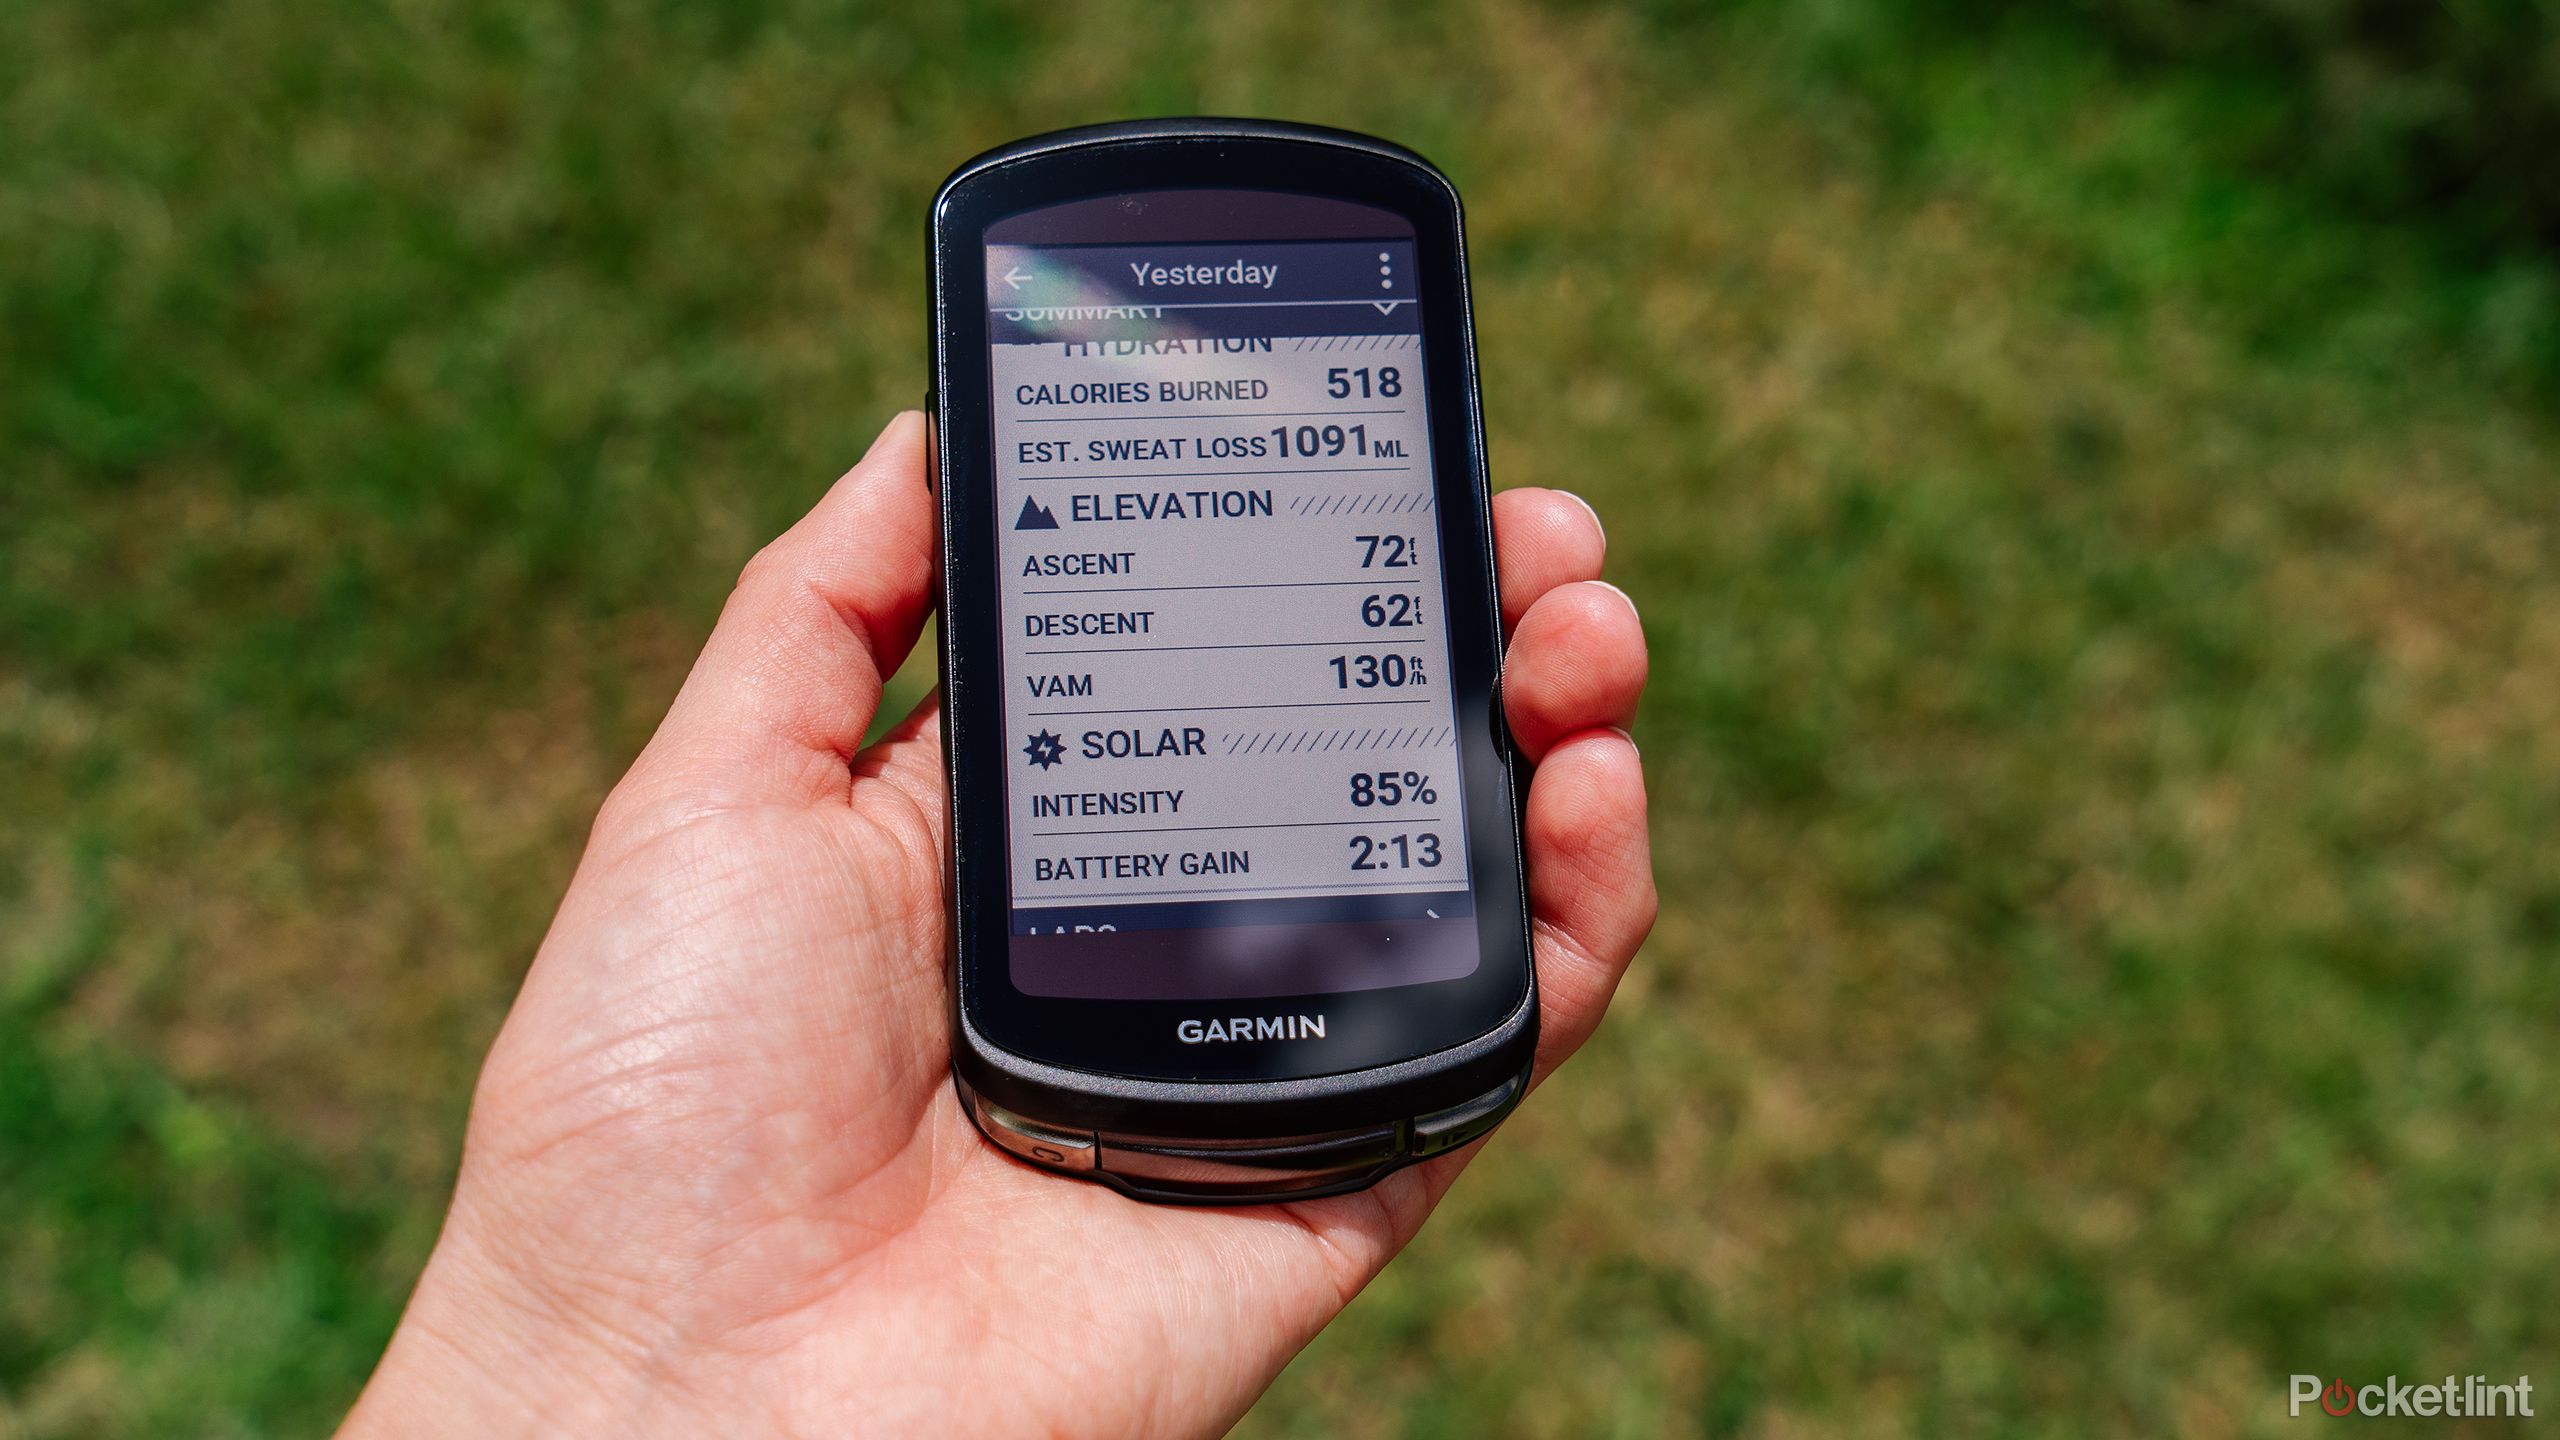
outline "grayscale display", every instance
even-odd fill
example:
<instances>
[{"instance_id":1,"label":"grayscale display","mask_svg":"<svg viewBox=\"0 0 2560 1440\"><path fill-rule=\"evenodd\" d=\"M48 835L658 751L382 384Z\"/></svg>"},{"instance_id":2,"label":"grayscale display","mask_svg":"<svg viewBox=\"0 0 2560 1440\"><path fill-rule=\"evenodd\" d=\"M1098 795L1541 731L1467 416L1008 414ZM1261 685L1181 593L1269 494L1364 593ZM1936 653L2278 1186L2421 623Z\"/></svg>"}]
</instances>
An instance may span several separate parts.
<instances>
[{"instance_id":1,"label":"grayscale display","mask_svg":"<svg viewBox=\"0 0 2560 1440\"><path fill-rule=\"evenodd\" d=\"M987 246L1012 931L1016 937L1222 931L1211 943L1157 944L1134 976L1093 948L1015 944L1017 983L1034 992L1068 994L1244 994L1411 983L1466 974L1477 964L1412 240ZM1307 926L1342 929L1312 953Z\"/></svg>"}]
</instances>

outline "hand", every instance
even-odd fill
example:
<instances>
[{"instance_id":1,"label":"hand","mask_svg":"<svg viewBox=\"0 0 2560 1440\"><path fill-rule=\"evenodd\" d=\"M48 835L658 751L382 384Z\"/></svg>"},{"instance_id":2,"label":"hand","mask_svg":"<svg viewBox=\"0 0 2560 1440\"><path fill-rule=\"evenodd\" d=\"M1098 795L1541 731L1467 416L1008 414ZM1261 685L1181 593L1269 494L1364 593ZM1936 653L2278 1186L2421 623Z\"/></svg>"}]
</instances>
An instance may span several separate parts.
<instances>
[{"instance_id":1,"label":"hand","mask_svg":"<svg viewBox=\"0 0 2560 1440\"><path fill-rule=\"evenodd\" d=\"M346 1434L766 1434L1207 1435L1232 1424L1284 1365L1414 1235L1472 1150L1402 1171L1360 1194L1235 1210L1160 1208L1022 1166L984 1142L955 1103L946 1068L942 871L946 814L935 700L868 749L856 749L929 608L932 534L920 416L902 415L806 518L752 560L660 730L601 809L582 863L482 1074L452 1210L415 1296ZM1540 1077L1589 1036L1655 909L1638 754L1623 732L1646 675L1642 630L1626 597L1598 582L1604 539L1589 509L1557 491L1519 490L1496 496L1509 722L1535 769L1524 831L1543 1019Z\"/></svg>"}]
</instances>

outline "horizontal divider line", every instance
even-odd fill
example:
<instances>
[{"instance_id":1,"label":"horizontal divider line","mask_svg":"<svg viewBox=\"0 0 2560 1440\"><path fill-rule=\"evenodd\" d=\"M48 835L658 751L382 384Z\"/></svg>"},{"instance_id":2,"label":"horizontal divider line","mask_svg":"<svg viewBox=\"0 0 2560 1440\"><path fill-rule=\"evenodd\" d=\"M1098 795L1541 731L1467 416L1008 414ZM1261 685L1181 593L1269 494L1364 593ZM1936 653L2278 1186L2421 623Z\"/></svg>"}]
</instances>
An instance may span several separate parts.
<instances>
[{"instance_id":1,"label":"horizontal divider line","mask_svg":"<svg viewBox=\"0 0 2560 1440\"><path fill-rule=\"evenodd\" d=\"M1268 822L1248 824L1136 827L1124 829L1099 829L1031 832L1037 838L1065 838L1100 835L1154 834L1238 830L1315 828L1445 823L1443 817L1412 815L1400 813L1391 816L1363 819L1303 822Z\"/></svg>"},{"instance_id":2,"label":"horizontal divider line","mask_svg":"<svg viewBox=\"0 0 2560 1440\"><path fill-rule=\"evenodd\" d=\"M1421 579L1392 579L1380 578L1297 582L1231 582L1184 585L1133 585L1078 588L1028 589L1022 592L1025 596L1077 595L1169 591L1208 591L1277 588L1302 588L1356 586L1419 586Z\"/></svg>"},{"instance_id":3,"label":"horizontal divider line","mask_svg":"<svg viewBox=\"0 0 2560 1440\"><path fill-rule=\"evenodd\" d=\"M1389 643L1377 640L1361 640L1341 641L1320 640L1296 642L1238 642L1222 644L1144 647L1105 647L1070 649L1030 650L1023 652L1026 656L1049 656L1103 654L1140 654L1227 650L1246 650L1270 648L1351 647Z\"/></svg>"},{"instance_id":4,"label":"horizontal divider line","mask_svg":"<svg viewBox=\"0 0 2560 1440\"><path fill-rule=\"evenodd\" d=\"M1401 415L1416 413L1408 408L1316 411L1226 412L1181 415L1138 413L1123 415L1039 416L1005 416L1011 423L1033 424L1046 423L1098 423L1143 420L1186 421L1221 419L1302 419L1346 416Z\"/></svg>"},{"instance_id":5,"label":"horizontal divider line","mask_svg":"<svg viewBox=\"0 0 2560 1440\"><path fill-rule=\"evenodd\" d=\"M1255 887L1223 886L1195 892L1129 891L1066 895L1017 896L1014 909L1053 909L1105 900L1123 899L1169 903L1212 901L1235 895L1295 891L1314 899L1328 899L1351 893L1400 893L1426 894L1457 893L1449 883L1453 877L1441 876L1363 884L1346 880L1326 886L1295 883Z\"/></svg>"},{"instance_id":6,"label":"horizontal divider line","mask_svg":"<svg viewBox=\"0 0 2560 1440\"><path fill-rule=\"evenodd\" d=\"M1279 702L1263 704L1140 707L1093 709L1038 710L1025 712L1028 718L1054 718L1093 715L1123 715L1172 714L1219 711L1297 709L1302 708L1370 708L1432 704L1431 700L1422 698L1398 699L1350 700L1322 702Z\"/></svg>"},{"instance_id":7,"label":"horizontal divider line","mask_svg":"<svg viewBox=\"0 0 2560 1440\"><path fill-rule=\"evenodd\" d=\"M1320 467L1301 469L1228 470L1188 472L1154 472L1111 474L1065 473L1041 475L1013 475L1010 480L1024 482L1065 480L1118 481L1178 478L1206 478L1230 480L1247 480L1266 476L1386 474L1411 470L1411 465L1354 465L1342 467Z\"/></svg>"}]
</instances>

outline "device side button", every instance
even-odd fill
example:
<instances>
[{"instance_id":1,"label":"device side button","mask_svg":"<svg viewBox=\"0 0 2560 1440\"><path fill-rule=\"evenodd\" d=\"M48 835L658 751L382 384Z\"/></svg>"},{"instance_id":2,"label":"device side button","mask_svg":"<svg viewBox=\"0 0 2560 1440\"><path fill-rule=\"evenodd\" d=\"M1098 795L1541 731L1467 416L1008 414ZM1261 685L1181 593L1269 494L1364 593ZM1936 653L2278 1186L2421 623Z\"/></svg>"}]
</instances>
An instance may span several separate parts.
<instances>
[{"instance_id":1,"label":"device side button","mask_svg":"<svg viewBox=\"0 0 2560 1440\"><path fill-rule=\"evenodd\" d=\"M988 1103L982 1098L974 1098L974 1111L983 1132L996 1144L1032 1162L1054 1169L1088 1171L1095 1169L1096 1143L1093 1134L1061 1130L1036 1123Z\"/></svg>"},{"instance_id":2,"label":"device side button","mask_svg":"<svg viewBox=\"0 0 2560 1440\"><path fill-rule=\"evenodd\" d=\"M1490 1131L1506 1114L1520 1095L1522 1081L1516 1077L1493 1090L1461 1104L1413 1120L1413 1153L1422 1156L1436 1155L1462 1146Z\"/></svg>"},{"instance_id":3,"label":"device side button","mask_svg":"<svg viewBox=\"0 0 2560 1440\"><path fill-rule=\"evenodd\" d=\"M928 386L922 412L927 426L926 447L925 485L929 493L938 495L939 463L938 430L938 394L934 388Z\"/></svg>"}]
</instances>

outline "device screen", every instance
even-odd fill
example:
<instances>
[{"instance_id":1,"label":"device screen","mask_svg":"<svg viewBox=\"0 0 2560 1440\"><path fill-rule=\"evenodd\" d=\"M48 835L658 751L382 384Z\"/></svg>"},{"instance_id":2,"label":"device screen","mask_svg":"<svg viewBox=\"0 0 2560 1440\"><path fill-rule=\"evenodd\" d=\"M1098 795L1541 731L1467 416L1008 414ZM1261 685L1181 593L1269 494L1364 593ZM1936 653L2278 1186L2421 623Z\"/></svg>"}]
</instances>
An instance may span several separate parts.
<instances>
[{"instance_id":1,"label":"device screen","mask_svg":"<svg viewBox=\"0 0 2560 1440\"><path fill-rule=\"evenodd\" d=\"M1393 212L1326 198L1239 189L1117 195L1021 213L987 227L985 252L1004 706L1011 979L1024 994L1097 999L1218 999L1370 989L1460 978L1479 965L1422 346L1421 290L1413 226Z\"/></svg>"}]
</instances>

